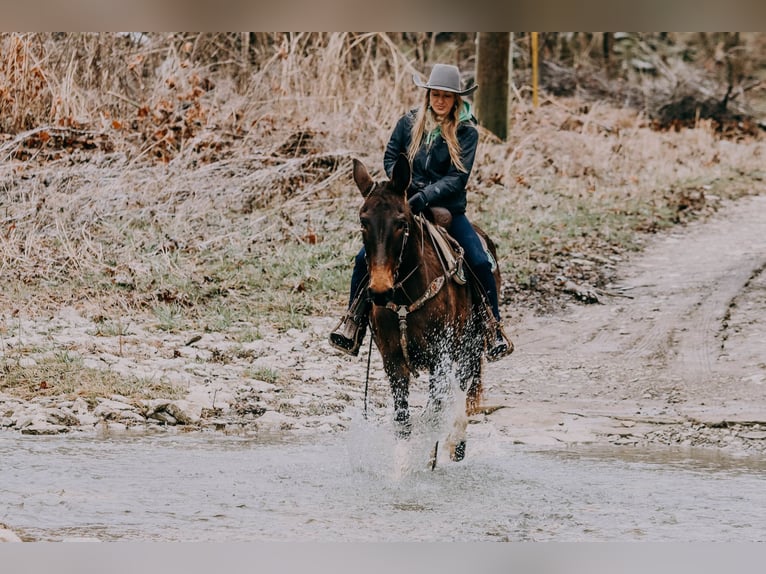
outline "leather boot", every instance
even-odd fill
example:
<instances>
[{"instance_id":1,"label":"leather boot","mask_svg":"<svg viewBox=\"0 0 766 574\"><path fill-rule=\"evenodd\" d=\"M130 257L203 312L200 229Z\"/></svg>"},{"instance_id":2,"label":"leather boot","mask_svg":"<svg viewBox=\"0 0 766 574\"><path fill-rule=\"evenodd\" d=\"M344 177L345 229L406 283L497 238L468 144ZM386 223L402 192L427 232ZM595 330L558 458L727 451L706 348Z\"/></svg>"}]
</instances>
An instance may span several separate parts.
<instances>
[{"instance_id":1,"label":"leather boot","mask_svg":"<svg viewBox=\"0 0 766 574\"><path fill-rule=\"evenodd\" d=\"M489 328L486 353L488 361L496 361L512 353L514 349L513 343L505 334L500 323L494 322Z\"/></svg>"},{"instance_id":2,"label":"leather boot","mask_svg":"<svg viewBox=\"0 0 766 574\"><path fill-rule=\"evenodd\" d=\"M352 356L357 356L365 335L368 323L370 305L368 301L360 295L354 301L348 311L340 321L334 330L330 334L329 341L332 346Z\"/></svg>"}]
</instances>

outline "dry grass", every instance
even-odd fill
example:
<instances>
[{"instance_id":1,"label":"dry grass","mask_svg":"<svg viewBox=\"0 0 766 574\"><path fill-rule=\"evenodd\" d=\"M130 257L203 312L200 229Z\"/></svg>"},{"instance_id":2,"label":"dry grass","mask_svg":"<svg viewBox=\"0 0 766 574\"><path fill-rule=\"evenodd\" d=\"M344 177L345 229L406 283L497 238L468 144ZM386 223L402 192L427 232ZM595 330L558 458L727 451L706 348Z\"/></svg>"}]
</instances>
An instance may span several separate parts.
<instances>
[{"instance_id":1,"label":"dry grass","mask_svg":"<svg viewBox=\"0 0 766 574\"><path fill-rule=\"evenodd\" d=\"M188 329L226 330L238 317L283 328L302 327L305 316L333 314L344 306L351 259L358 248L356 216L358 196L350 182L350 158L357 155L379 174L383 149L394 121L417 97L410 73L423 70L412 48L385 34L295 34L243 35L178 34L149 36L4 34L0 77L16 91L0 102L4 134L0 139L0 309L34 315L71 304L111 321L134 314L153 318L158 329L173 331ZM498 240L502 265L509 280L505 300L513 305L557 296L556 277L563 274L602 284L608 279L608 266L585 273L568 264L574 252L607 259L638 246L641 232L658 230L715 207L715 199L762 191L763 142L758 139L722 140L705 121L692 130L656 132L639 112L581 100L550 97L538 109L517 101L507 143L484 134L472 183L469 214ZM442 58L456 55L442 47Z\"/></svg>"},{"instance_id":2,"label":"dry grass","mask_svg":"<svg viewBox=\"0 0 766 574\"><path fill-rule=\"evenodd\" d=\"M37 397L54 397L72 400L80 397L92 401L97 398L118 395L134 400L153 398L157 396L168 398L180 398L186 393L184 389L163 382L125 376L109 370L87 367L74 355L64 352L59 352L37 361L32 365L8 359L0 367L0 393L6 393L27 400Z\"/></svg>"}]
</instances>

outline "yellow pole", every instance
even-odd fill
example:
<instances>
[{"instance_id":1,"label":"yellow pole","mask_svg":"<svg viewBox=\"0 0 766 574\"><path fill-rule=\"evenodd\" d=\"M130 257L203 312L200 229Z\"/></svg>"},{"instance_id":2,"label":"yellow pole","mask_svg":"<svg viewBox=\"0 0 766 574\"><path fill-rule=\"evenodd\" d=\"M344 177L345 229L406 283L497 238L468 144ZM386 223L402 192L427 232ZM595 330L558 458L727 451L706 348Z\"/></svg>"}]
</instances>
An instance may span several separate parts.
<instances>
[{"instance_id":1,"label":"yellow pole","mask_svg":"<svg viewBox=\"0 0 766 574\"><path fill-rule=\"evenodd\" d=\"M531 32L532 68L533 107L538 107L538 32Z\"/></svg>"}]
</instances>

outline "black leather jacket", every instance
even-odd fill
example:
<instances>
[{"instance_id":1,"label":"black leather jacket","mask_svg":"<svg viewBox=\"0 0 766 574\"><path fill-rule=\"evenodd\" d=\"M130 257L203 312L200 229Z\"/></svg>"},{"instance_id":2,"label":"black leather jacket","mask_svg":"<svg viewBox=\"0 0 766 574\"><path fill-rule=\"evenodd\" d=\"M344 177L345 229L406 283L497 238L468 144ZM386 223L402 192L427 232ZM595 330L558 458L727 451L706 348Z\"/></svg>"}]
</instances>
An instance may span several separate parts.
<instances>
[{"instance_id":1,"label":"black leather jacket","mask_svg":"<svg viewBox=\"0 0 766 574\"><path fill-rule=\"evenodd\" d=\"M454 214L465 214L467 201L466 196L466 185L473 166L478 139L475 117L471 116L458 124L457 137L461 150L461 159L467 172L461 172L452 164L446 143L440 134L429 146L425 142L425 138L412 163L412 182L408 192L408 197L419 191L423 191L428 205L444 207ZM384 155L384 167L386 174L390 177L397 158L401 153L407 154L411 138L411 129L416 117L417 110L411 110L399 119L388 142Z\"/></svg>"}]
</instances>

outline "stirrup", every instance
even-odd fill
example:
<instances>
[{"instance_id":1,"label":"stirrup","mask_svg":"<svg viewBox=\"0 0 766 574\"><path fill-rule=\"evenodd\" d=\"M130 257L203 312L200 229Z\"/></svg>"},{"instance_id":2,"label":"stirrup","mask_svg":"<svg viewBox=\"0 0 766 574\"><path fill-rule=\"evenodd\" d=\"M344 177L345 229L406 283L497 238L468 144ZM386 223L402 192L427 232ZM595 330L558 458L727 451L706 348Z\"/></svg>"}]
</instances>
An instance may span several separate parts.
<instances>
[{"instance_id":1,"label":"stirrup","mask_svg":"<svg viewBox=\"0 0 766 574\"><path fill-rule=\"evenodd\" d=\"M367 331L367 315L355 316L350 312L345 314L336 327L330 334L330 344L337 349L354 357L358 355L364 336Z\"/></svg>"},{"instance_id":2,"label":"stirrup","mask_svg":"<svg viewBox=\"0 0 766 574\"><path fill-rule=\"evenodd\" d=\"M487 342L487 348L486 352L488 361L493 362L498 360L510 354L514 351L514 346L511 340L508 338L499 322L494 322L491 326Z\"/></svg>"}]
</instances>

